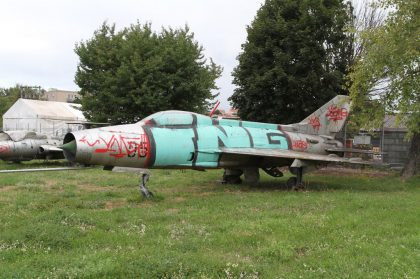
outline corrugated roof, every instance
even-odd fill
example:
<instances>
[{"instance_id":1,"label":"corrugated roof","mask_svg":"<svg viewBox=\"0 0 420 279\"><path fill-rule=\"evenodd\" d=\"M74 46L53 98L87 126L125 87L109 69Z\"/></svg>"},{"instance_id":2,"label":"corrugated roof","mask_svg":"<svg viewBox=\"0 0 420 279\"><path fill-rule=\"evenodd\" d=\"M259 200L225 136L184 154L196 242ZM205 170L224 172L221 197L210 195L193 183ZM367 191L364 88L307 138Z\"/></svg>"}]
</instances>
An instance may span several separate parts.
<instances>
[{"instance_id":1,"label":"corrugated roof","mask_svg":"<svg viewBox=\"0 0 420 279\"><path fill-rule=\"evenodd\" d=\"M19 107L25 107L31 110L33 114L35 114L37 118L57 119L86 120L81 110L81 105L79 104L66 103L62 102L46 101L35 100L25 99L19 99L12 107L11 109L16 106Z\"/></svg>"},{"instance_id":2,"label":"corrugated roof","mask_svg":"<svg viewBox=\"0 0 420 279\"><path fill-rule=\"evenodd\" d=\"M397 116L395 115L386 115L384 119L384 123L383 128L384 126L384 130L393 130L406 131L407 129L406 125L405 124L404 118L402 119L398 122L397 120Z\"/></svg>"}]
</instances>

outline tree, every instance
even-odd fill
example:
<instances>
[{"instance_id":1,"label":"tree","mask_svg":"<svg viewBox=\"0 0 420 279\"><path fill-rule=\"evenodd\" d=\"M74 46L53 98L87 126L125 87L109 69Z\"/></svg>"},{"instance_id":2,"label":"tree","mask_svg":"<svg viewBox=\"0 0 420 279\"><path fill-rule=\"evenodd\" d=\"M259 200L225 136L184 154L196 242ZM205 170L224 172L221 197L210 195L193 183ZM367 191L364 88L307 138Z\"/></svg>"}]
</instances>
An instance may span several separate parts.
<instances>
[{"instance_id":1,"label":"tree","mask_svg":"<svg viewBox=\"0 0 420 279\"><path fill-rule=\"evenodd\" d=\"M365 43L365 48L361 54L361 58L355 65L354 69L349 76L351 83L350 91L354 107L360 111L358 118L367 126L379 126L382 122L385 114L398 112L399 119L407 125L411 144L408 161L402 173L404 179L420 172L420 82L419 75L420 53L419 43L420 25L420 2L413 0L381 0L377 2L381 7L390 11L382 26L362 32L362 38Z\"/></svg>"},{"instance_id":2,"label":"tree","mask_svg":"<svg viewBox=\"0 0 420 279\"><path fill-rule=\"evenodd\" d=\"M204 112L208 109L211 99L217 96L211 92L216 89L215 80L221 73L221 68L210 59L208 63L204 56L202 47L194 40L194 36L187 27L175 30L163 28L160 33L152 32L150 24L136 24L117 32L115 26L104 23L94 34L92 39L76 44L75 51L80 60L75 77L75 82L81 89L82 103L85 114L90 120L109 122L117 124L135 122L154 112L171 109Z\"/></svg>"},{"instance_id":3,"label":"tree","mask_svg":"<svg viewBox=\"0 0 420 279\"><path fill-rule=\"evenodd\" d=\"M239 64L233 71L234 83L237 87L229 100L235 108L239 109L239 116L244 119L257 121L289 123L298 122L338 94L348 94L347 90L343 88L344 80L352 54L352 43L345 29L350 22L352 9L350 3L343 4L341 0L330 0L326 1L318 0L266 0L265 4L259 9L256 16L251 25L247 27L247 40L242 46L242 53L238 56Z\"/></svg>"},{"instance_id":4,"label":"tree","mask_svg":"<svg viewBox=\"0 0 420 279\"><path fill-rule=\"evenodd\" d=\"M16 86L8 88L0 88L0 115L3 116L16 101L20 98L30 99L34 99L38 100L43 98L43 94L45 93L45 90L38 86L24 86L17 84ZM1 116L0 121L0 129L3 125L2 118Z\"/></svg>"},{"instance_id":5,"label":"tree","mask_svg":"<svg viewBox=\"0 0 420 279\"><path fill-rule=\"evenodd\" d=\"M361 56L365 47L365 43L361 35L363 32L371 29L376 28L382 25L386 16L385 10L377 5L373 5L370 0L352 0L353 11L353 15L351 19L350 26L350 36L352 41L353 49L353 54L349 65L353 65Z\"/></svg>"}]
</instances>

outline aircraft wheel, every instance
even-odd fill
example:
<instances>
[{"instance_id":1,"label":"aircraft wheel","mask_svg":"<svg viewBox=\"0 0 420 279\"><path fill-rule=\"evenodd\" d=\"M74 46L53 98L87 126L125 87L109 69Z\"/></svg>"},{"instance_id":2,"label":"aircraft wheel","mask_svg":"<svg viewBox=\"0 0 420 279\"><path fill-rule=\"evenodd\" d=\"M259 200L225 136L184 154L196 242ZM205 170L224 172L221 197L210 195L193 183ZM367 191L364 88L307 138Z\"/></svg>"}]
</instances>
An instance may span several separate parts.
<instances>
[{"instance_id":1,"label":"aircraft wheel","mask_svg":"<svg viewBox=\"0 0 420 279\"><path fill-rule=\"evenodd\" d=\"M238 176L230 175L224 175L223 177L222 184L240 184L242 183L242 179Z\"/></svg>"},{"instance_id":2,"label":"aircraft wheel","mask_svg":"<svg viewBox=\"0 0 420 279\"><path fill-rule=\"evenodd\" d=\"M257 168L246 168L242 171L244 172L245 183L250 184L254 184L258 183L260 178L259 169Z\"/></svg>"},{"instance_id":3,"label":"aircraft wheel","mask_svg":"<svg viewBox=\"0 0 420 279\"><path fill-rule=\"evenodd\" d=\"M288 189L294 189L292 188L296 187L297 182L297 178L295 177L291 177L287 180L286 185Z\"/></svg>"},{"instance_id":4,"label":"aircraft wheel","mask_svg":"<svg viewBox=\"0 0 420 279\"><path fill-rule=\"evenodd\" d=\"M225 169L222 180L222 184L241 184L242 182L241 178L240 177L243 173L243 171L239 169Z\"/></svg>"},{"instance_id":5,"label":"aircraft wheel","mask_svg":"<svg viewBox=\"0 0 420 279\"><path fill-rule=\"evenodd\" d=\"M296 185L292 187L292 190L297 191L303 191L305 190L305 186L303 182L299 183L296 184Z\"/></svg>"}]
</instances>

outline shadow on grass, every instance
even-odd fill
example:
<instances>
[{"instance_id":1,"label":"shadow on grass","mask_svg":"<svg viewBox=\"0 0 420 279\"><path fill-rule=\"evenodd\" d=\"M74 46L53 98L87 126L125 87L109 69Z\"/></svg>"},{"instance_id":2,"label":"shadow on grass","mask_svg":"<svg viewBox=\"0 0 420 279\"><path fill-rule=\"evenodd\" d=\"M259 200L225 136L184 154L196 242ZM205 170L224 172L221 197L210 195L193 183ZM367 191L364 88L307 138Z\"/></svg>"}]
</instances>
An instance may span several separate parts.
<instances>
[{"instance_id":1,"label":"shadow on grass","mask_svg":"<svg viewBox=\"0 0 420 279\"><path fill-rule=\"evenodd\" d=\"M131 196L127 198L127 202L133 204L141 204L147 202L159 202L164 200L164 197L157 193L153 193L153 196L148 198L144 197L143 195L138 192L134 194Z\"/></svg>"},{"instance_id":2,"label":"shadow on grass","mask_svg":"<svg viewBox=\"0 0 420 279\"><path fill-rule=\"evenodd\" d=\"M415 177L406 182L402 181L399 177L388 177L386 181L380 178L346 177L331 177L327 176L323 177L315 176L304 180L305 189L302 191L315 192L340 191L348 191L383 192L397 192L417 187L414 185L420 185L420 177ZM288 192L295 191L286 186L287 178L281 178L276 181L262 181L257 184L252 185L246 184L232 185L226 184L222 187L228 188L234 191L249 192L283 191Z\"/></svg>"}]
</instances>

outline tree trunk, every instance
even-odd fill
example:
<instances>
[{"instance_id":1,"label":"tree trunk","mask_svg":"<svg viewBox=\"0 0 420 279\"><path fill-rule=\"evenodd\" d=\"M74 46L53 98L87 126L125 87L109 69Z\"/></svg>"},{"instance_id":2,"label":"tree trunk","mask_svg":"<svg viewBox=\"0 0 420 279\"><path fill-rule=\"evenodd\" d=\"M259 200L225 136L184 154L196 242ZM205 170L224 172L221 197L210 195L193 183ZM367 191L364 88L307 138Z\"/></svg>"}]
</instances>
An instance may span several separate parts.
<instances>
[{"instance_id":1,"label":"tree trunk","mask_svg":"<svg viewBox=\"0 0 420 279\"><path fill-rule=\"evenodd\" d=\"M419 174L420 172L420 133L415 133L412 138L408 156L408 160L404 167L401 174L404 180L409 178L416 174Z\"/></svg>"}]
</instances>

